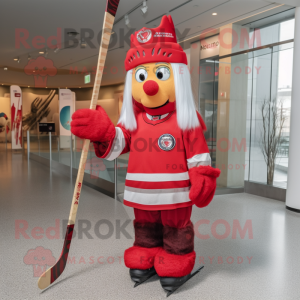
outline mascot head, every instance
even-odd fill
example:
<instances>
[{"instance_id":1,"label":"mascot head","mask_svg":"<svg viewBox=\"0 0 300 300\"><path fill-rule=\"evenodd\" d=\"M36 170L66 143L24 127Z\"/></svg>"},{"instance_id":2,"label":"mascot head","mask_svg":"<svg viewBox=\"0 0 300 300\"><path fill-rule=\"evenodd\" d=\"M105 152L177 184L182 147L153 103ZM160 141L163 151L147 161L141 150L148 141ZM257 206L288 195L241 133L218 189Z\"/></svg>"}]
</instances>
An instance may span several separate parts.
<instances>
[{"instance_id":1,"label":"mascot head","mask_svg":"<svg viewBox=\"0 0 300 300\"><path fill-rule=\"evenodd\" d=\"M120 118L118 123L130 130L135 130L137 126L135 115L136 109L144 111L151 115L161 115L176 110L178 126L183 130L188 130L199 126L199 122L196 111L191 87L190 74L187 65L187 58L185 53L181 47L177 42L174 25L171 16L164 16L159 27L151 29L147 28L143 28L131 36L131 47L127 54L125 61L125 68L127 72L124 91L123 104Z\"/></svg>"}]
</instances>

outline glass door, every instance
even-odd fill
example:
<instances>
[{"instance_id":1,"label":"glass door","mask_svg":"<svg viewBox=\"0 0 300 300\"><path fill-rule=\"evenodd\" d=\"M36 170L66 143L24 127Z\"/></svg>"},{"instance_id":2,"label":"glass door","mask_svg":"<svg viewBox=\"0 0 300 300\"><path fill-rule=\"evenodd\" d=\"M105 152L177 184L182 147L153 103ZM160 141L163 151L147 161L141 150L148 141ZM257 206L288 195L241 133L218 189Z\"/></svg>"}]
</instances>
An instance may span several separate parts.
<instances>
[{"instance_id":1,"label":"glass door","mask_svg":"<svg viewBox=\"0 0 300 300\"><path fill-rule=\"evenodd\" d=\"M217 99L218 91L218 63L217 59L205 59L200 61L200 86L199 109L200 113L207 127L207 131L205 132L205 136L212 160L212 164L215 168L216 160L216 136L217 120L216 116L218 104L218 97Z\"/></svg>"},{"instance_id":2,"label":"glass door","mask_svg":"<svg viewBox=\"0 0 300 300\"><path fill-rule=\"evenodd\" d=\"M247 166L245 162L245 158L248 152L246 131L247 109L247 100L251 97L252 75L252 62L248 55L243 54L221 59L217 58L200 60L200 89L199 93L200 97L199 102L200 112L206 123L208 129L205 135L209 148L212 159L212 166L221 169L221 175L218 179L217 183L219 189L228 189L238 191L242 191L244 184L244 176Z\"/></svg>"},{"instance_id":3,"label":"glass door","mask_svg":"<svg viewBox=\"0 0 300 300\"><path fill-rule=\"evenodd\" d=\"M252 96L248 104L250 126L248 134L249 155L247 158L249 167L248 168L248 180L255 182L262 182L266 183L267 179L267 165L265 159L265 147L263 139L268 140L268 126L266 123L266 118L269 118L269 113L266 106L270 102L272 91L272 48L265 48L267 49L258 50L250 53L252 61Z\"/></svg>"}]
</instances>

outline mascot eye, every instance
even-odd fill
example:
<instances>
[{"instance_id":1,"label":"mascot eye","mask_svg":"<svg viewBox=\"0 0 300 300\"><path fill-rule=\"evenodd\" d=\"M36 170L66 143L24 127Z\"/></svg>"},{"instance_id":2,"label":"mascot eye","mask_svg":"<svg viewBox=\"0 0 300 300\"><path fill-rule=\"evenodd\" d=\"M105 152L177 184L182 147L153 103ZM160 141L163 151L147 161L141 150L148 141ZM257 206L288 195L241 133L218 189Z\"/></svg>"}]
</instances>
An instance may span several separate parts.
<instances>
[{"instance_id":1,"label":"mascot eye","mask_svg":"<svg viewBox=\"0 0 300 300\"><path fill-rule=\"evenodd\" d=\"M48 69L45 67L43 67L44 72L46 70Z\"/></svg>"},{"instance_id":2,"label":"mascot eye","mask_svg":"<svg viewBox=\"0 0 300 300\"><path fill-rule=\"evenodd\" d=\"M135 74L136 79L138 82L142 82L146 80L148 75L147 71L144 69L139 69Z\"/></svg>"},{"instance_id":3,"label":"mascot eye","mask_svg":"<svg viewBox=\"0 0 300 300\"><path fill-rule=\"evenodd\" d=\"M168 79L169 79L170 75L170 70L166 67L159 67L156 71L156 76L159 80L163 80L164 81Z\"/></svg>"}]
</instances>

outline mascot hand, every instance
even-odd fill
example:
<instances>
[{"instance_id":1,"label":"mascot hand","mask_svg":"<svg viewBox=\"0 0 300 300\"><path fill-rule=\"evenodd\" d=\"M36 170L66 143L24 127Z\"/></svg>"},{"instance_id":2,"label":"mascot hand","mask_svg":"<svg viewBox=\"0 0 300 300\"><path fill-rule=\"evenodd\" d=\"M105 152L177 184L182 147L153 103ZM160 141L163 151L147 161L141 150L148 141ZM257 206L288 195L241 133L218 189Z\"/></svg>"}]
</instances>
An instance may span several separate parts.
<instances>
[{"instance_id":1,"label":"mascot hand","mask_svg":"<svg viewBox=\"0 0 300 300\"><path fill-rule=\"evenodd\" d=\"M220 174L220 170L213 168L209 166L197 166L199 167L194 167L189 170L189 175L191 183L191 187L189 195L191 201L198 207L204 207L208 205L211 201L214 195L216 188L216 180Z\"/></svg>"},{"instance_id":2,"label":"mascot hand","mask_svg":"<svg viewBox=\"0 0 300 300\"><path fill-rule=\"evenodd\" d=\"M86 109L81 109L75 112L72 116L71 128L71 132L76 136L83 139L88 139L94 142L105 142L109 141L114 138L115 134L115 127L102 107L97 105L96 110Z\"/></svg>"}]
</instances>

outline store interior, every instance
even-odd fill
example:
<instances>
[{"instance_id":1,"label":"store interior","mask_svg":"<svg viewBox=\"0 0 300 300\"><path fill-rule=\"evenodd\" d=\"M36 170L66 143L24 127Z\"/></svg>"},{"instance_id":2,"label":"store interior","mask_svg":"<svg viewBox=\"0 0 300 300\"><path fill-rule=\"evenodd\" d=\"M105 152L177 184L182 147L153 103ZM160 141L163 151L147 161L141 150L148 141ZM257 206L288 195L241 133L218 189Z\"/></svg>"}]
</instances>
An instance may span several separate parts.
<instances>
[{"instance_id":1,"label":"store interior","mask_svg":"<svg viewBox=\"0 0 300 300\"><path fill-rule=\"evenodd\" d=\"M170 11L176 24L178 41L187 55L196 107L203 117L208 129L205 134L214 167L220 168L222 172L218 182L217 194L244 192L247 181L286 190L289 147L289 135L292 79L294 24L295 9L288 5L265 4L260 1L242 6L241 1L236 1L236 8L240 13L244 12L242 20L236 17L229 23L217 14L216 18L197 18L205 13L205 7L192 1L182 4L177 1ZM12 131L11 90L12 86L18 86L22 94L22 135L20 128L17 136L22 136L23 150L31 155L32 159L39 157L56 162L75 170L79 164L82 141L70 134L71 115L76 110L89 107L92 94L97 54L97 43L100 35L95 24L90 23L93 34L90 39L84 39L88 31L77 24L68 23L69 27L62 32L62 27L40 28L48 39L39 38L40 45L36 45L36 30L31 24L26 29L21 27L16 30L14 43L10 54L6 53L0 68L0 149L12 149ZM119 16L114 25L114 31L108 53L98 100L98 104L104 108L113 123L117 125L123 101L125 71L123 65L124 57L129 46L128 38L134 29L144 26L157 27L160 18L154 18L156 12L150 9L145 17L138 12L139 6L133 8L130 14L130 26L124 26L123 17L126 13L126 5L122 2L119 11ZM122 155L114 163L97 158L91 145L86 172L90 177L101 179L95 186L105 192L107 186L111 186L107 194L121 199L127 170L128 154ZM280 144L275 155L271 157L262 136L272 134L271 119L265 119L264 114L269 116L273 106L284 113L284 121L281 127ZM62 126L60 116L60 102L63 91L73 94L66 129ZM39 123L55 123L55 131L50 134L39 132ZM193 9L195 16L189 20L184 20L184 12ZM220 0L213 9L229 8L227 4ZM203 30L204 26L218 29ZM213 4L205 3L209 10ZM228 11L227 16L235 14ZM260 13L253 14L253 9ZM46 40L52 42L48 46ZM13 49L15 45L21 49ZM160 4L162 10L165 4Z\"/></svg>"},{"instance_id":2,"label":"store interior","mask_svg":"<svg viewBox=\"0 0 300 300\"><path fill-rule=\"evenodd\" d=\"M195 268L205 267L200 273L178 289L171 297L177 299L299 299L299 206L298 193L299 145L297 137L299 125L295 111L300 110L297 99L300 64L296 51L300 46L300 5L298 0L273 1L269 0L121 0L114 22L104 68L97 102L106 112L113 124L117 126L123 104L126 72L124 66L126 54L130 47L130 35L142 28L158 28L163 15L171 15L175 24L177 41L186 54L195 106L205 122L207 129L204 134L213 167L221 170L213 200L209 206L200 209L194 204L190 219L194 225L196 259ZM94 92L95 79L106 1L58 1L16 0L6 2L0 21L0 108L0 234L2 238L0 263L3 268L0 290L0 299L165 299L166 294L162 288L158 274L135 289L125 263L123 251L133 245L135 238L134 221L136 217L132 208L123 204L125 183L130 152L109 161L96 156L93 143L83 151L84 140L71 134L72 114L76 111L89 108ZM41 292L36 281L53 262L26 263L26 253L41 246L51 251L54 262L59 257L67 228L74 229L72 247L67 243L69 257L64 273ZM70 204L75 208L76 222L67 227ZM78 172L82 153L87 156L84 172ZM83 174L82 184L76 179ZM164 195L161 189L157 189L159 196Z\"/></svg>"}]
</instances>

